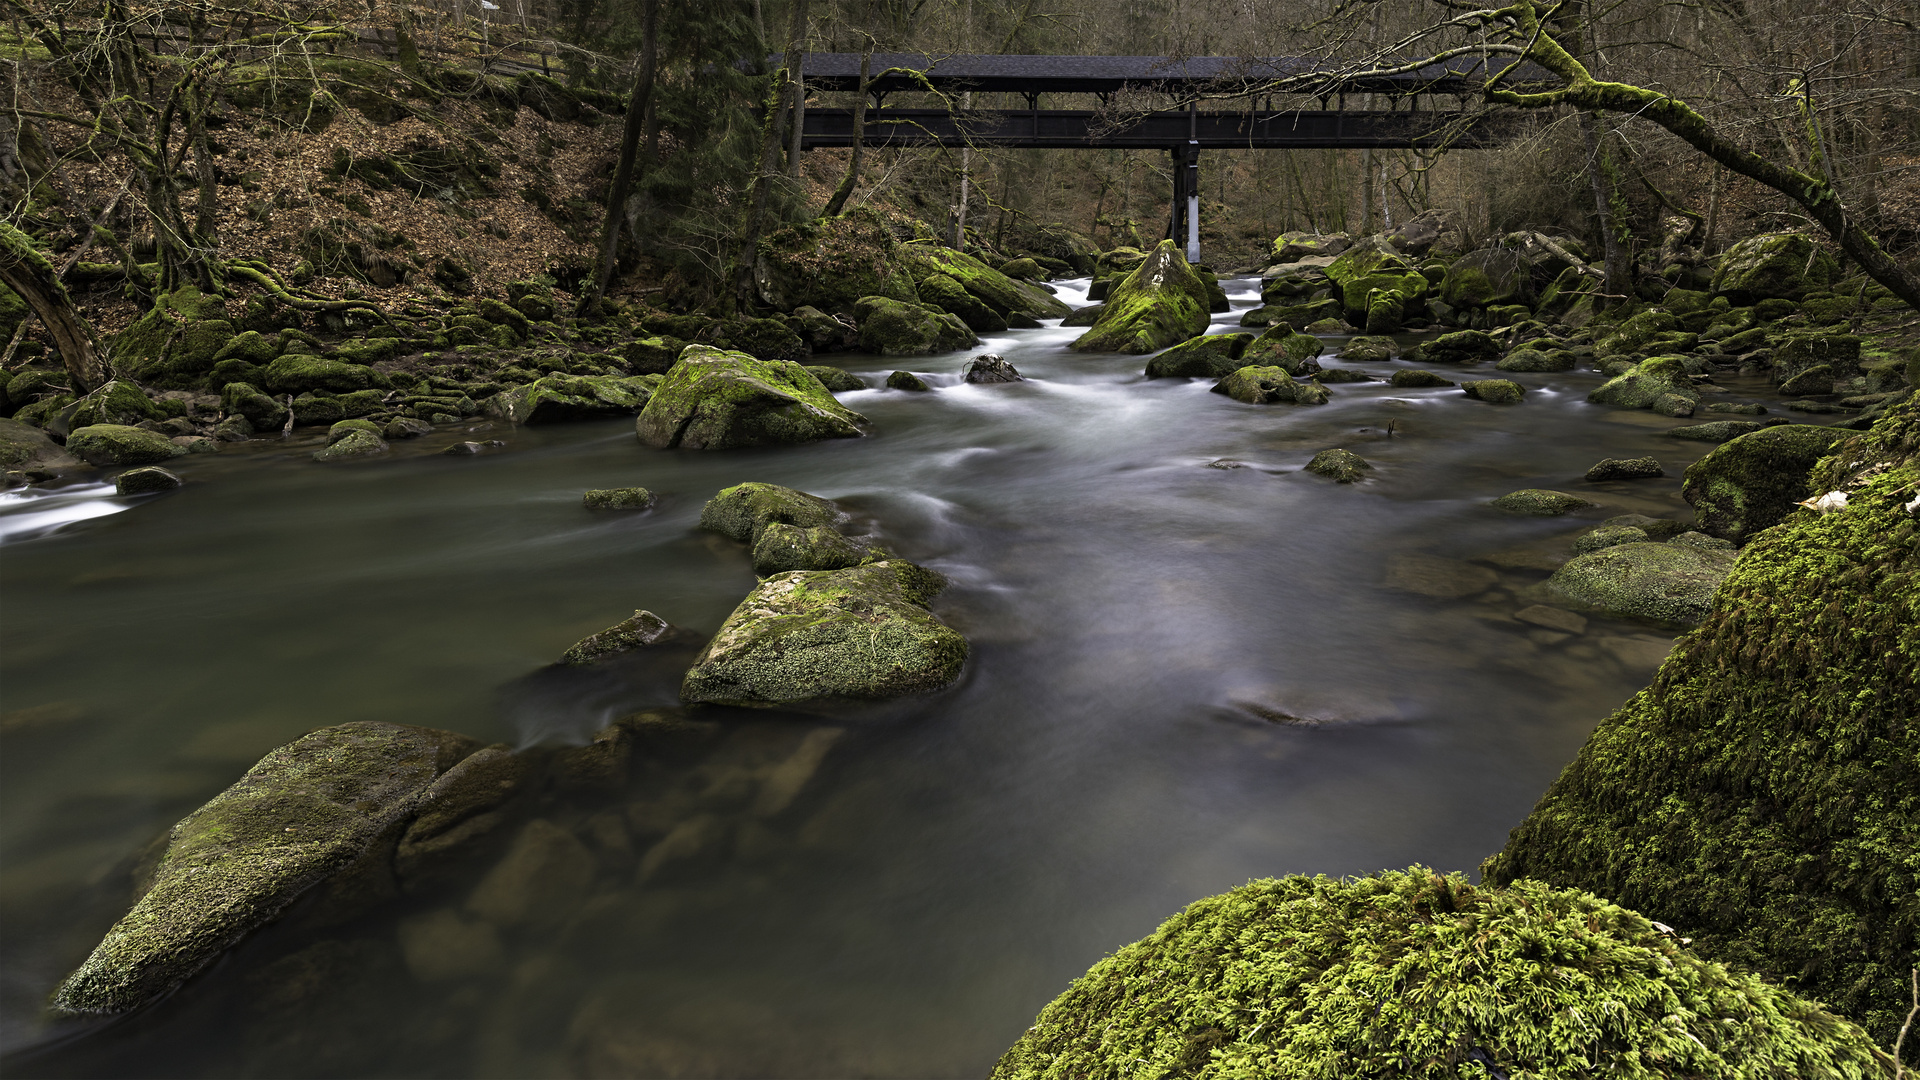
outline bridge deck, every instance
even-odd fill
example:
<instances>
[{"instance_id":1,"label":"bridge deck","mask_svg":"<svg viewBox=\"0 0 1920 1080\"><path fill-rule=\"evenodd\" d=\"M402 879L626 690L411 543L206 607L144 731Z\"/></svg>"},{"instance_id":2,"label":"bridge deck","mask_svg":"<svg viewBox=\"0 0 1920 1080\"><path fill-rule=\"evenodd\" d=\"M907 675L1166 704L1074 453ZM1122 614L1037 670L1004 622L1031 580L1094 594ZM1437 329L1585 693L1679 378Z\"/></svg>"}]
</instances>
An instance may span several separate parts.
<instances>
[{"instance_id":1,"label":"bridge deck","mask_svg":"<svg viewBox=\"0 0 1920 1080\"><path fill-rule=\"evenodd\" d=\"M1455 112L1415 111L1353 111L1256 113L1166 112L1152 114L1124 126L1110 126L1097 112L1078 110L978 110L958 115L941 109L869 109L861 142L870 148L911 146L1096 149L1296 149L1319 148L1475 148L1499 144L1511 135L1515 119L1506 115L1475 117ZM803 115L802 148L848 147L854 143L852 110L811 108Z\"/></svg>"}]
</instances>

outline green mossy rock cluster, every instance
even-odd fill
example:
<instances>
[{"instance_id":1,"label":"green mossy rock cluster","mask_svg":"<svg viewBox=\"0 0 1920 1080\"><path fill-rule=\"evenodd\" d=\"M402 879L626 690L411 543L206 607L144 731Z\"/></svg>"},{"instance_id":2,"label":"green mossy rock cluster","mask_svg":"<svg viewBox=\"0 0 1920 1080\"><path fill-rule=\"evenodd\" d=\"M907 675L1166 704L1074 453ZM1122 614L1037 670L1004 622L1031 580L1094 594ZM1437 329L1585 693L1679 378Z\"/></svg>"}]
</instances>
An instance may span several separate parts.
<instances>
[{"instance_id":1,"label":"green mossy rock cluster","mask_svg":"<svg viewBox=\"0 0 1920 1080\"><path fill-rule=\"evenodd\" d=\"M73 1014L114 1014L137 1008L164 996L317 884L363 859L390 860L397 826L416 810L436 778L478 747L472 740L448 732L362 721L323 729L268 754L234 785L175 825L145 893L53 996L54 1009Z\"/></svg>"},{"instance_id":2,"label":"green mossy rock cluster","mask_svg":"<svg viewBox=\"0 0 1920 1080\"><path fill-rule=\"evenodd\" d=\"M779 311L789 311L804 305L831 313L849 313L861 297L878 296L916 304L920 299L909 271L898 259L898 244L878 214L863 208L833 218L817 220L780 230L761 240L754 278L762 300Z\"/></svg>"},{"instance_id":3,"label":"green mossy rock cluster","mask_svg":"<svg viewBox=\"0 0 1920 1080\"><path fill-rule=\"evenodd\" d=\"M729 617L697 659L682 683L681 696L685 702L765 707L831 703L843 700L881 699L937 690L957 679L968 653L966 639L934 618L926 605L944 584L939 575L898 559L838 570L782 572L760 583Z\"/></svg>"},{"instance_id":4,"label":"green mossy rock cluster","mask_svg":"<svg viewBox=\"0 0 1920 1080\"><path fill-rule=\"evenodd\" d=\"M1391 338L1378 336L1359 335L1349 339L1340 349L1339 358L1354 362L1377 362L1391 360L1397 349L1397 345Z\"/></svg>"},{"instance_id":5,"label":"green mossy rock cluster","mask_svg":"<svg viewBox=\"0 0 1920 1080\"><path fill-rule=\"evenodd\" d=\"M1203 334L1210 323L1211 296L1204 281L1192 271L1179 247L1170 240L1161 242L1141 264L1113 289L1090 329L1072 344L1073 350L1085 352L1151 353Z\"/></svg>"},{"instance_id":6,"label":"green mossy rock cluster","mask_svg":"<svg viewBox=\"0 0 1920 1080\"><path fill-rule=\"evenodd\" d=\"M762 577L797 570L837 570L883 559L885 554L867 545L844 537L836 527L848 518L832 501L777 485L749 482L723 490L707 503L702 512L701 525L750 545L755 573Z\"/></svg>"},{"instance_id":7,"label":"green mossy rock cluster","mask_svg":"<svg viewBox=\"0 0 1920 1080\"><path fill-rule=\"evenodd\" d=\"M754 572L761 577L799 570L838 570L880 560L884 555L866 545L847 538L831 525L803 527L775 522L768 524L758 532L753 542L751 555Z\"/></svg>"},{"instance_id":8,"label":"green mossy rock cluster","mask_svg":"<svg viewBox=\"0 0 1920 1080\"><path fill-rule=\"evenodd\" d=\"M1281 323L1273 326L1247 345L1241 357L1242 364L1278 367L1297 377L1311 375L1321 369L1315 358L1324 353L1324 345L1319 338L1311 334L1294 332L1287 324Z\"/></svg>"},{"instance_id":9,"label":"green mossy rock cluster","mask_svg":"<svg viewBox=\"0 0 1920 1080\"><path fill-rule=\"evenodd\" d=\"M1561 372L1574 370L1576 358L1570 353L1561 350L1550 353L1528 348L1520 348L1509 353L1496 364L1498 370L1510 372Z\"/></svg>"},{"instance_id":10,"label":"green mossy rock cluster","mask_svg":"<svg viewBox=\"0 0 1920 1080\"><path fill-rule=\"evenodd\" d=\"M1178 344L1150 359L1144 372L1146 378L1220 378L1243 366L1241 359L1255 335L1247 333L1200 336Z\"/></svg>"},{"instance_id":11,"label":"green mossy rock cluster","mask_svg":"<svg viewBox=\"0 0 1920 1080\"><path fill-rule=\"evenodd\" d=\"M281 394L295 394L314 391L341 393L359 391L381 386L386 380L369 366L304 353L286 353L272 361L263 371L264 389Z\"/></svg>"},{"instance_id":12,"label":"green mossy rock cluster","mask_svg":"<svg viewBox=\"0 0 1920 1080\"><path fill-rule=\"evenodd\" d=\"M1529 297L1531 285L1528 267L1516 252L1496 246L1469 252L1448 265L1438 291L1440 300L1455 309L1477 309L1525 302Z\"/></svg>"},{"instance_id":13,"label":"green mossy rock cluster","mask_svg":"<svg viewBox=\"0 0 1920 1080\"><path fill-rule=\"evenodd\" d=\"M1687 358L1679 356L1660 356L1642 362L1590 392L1588 401L1624 409L1647 409L1665 415L1679 417L1692 415L1699 401L1699 394L1690 382Z\"/></svg>"},{"instance_id":14,"label":"green mossy rock cluster","mask_svg":"<svg viewBox=\"0 0 1920 1080\"><path fill-rule=\"evenodd\" d=\"M1326 268L1325 274L1337 287L1345 320L1374 334L1391 332L1398 329L1405 304L1422 298L1427 293L1430 283L1414 264L1382 240L1369 238L1356 243L1345 251Z\"/></svg>"},{"instance_id":15,"label":"green mossy rock cluster","mask_svg":"<svg viewBox=\"0 0 1920 1080\"><path fill-rule=\"evenodd\" d=\"M1419 358L1428 362L1447 363L1474 363L1497 359L1502 351L1498 341L1483 331L1468 329L1449 332L1419 346Z\"/></svg>"},{"instance_id":16,"label":"green mossy rock cluster","mask_svg":"<svg viewBox=\"0 0 1920 1080\"><path fill-rule=\"evenodd\" d=\"M153 400L135 384L125 379L114 379L81 399L67 420L70 430L97 424L133 426L145 421L159 421L176 414Z\"/></svg>"},{"instance_id":17,"label":"green mossy rock cluster","mask_svg":"<svg viewBox=\"0 0 1920 1080\"><path fill-rule=\"evenodd\" d=\"M1269 404L1280 403L1306 405L1326 405L1331 393L1315 381L1296 379L1282 368L1271 366L1242 366L1227 375L1211 388L1211 392L1222 394L1247 404Z\"/></svg>"},{"instance_id":18,"label":"green mossy rock cluster","mask_svg":"<svg viewBox=\"0 0 1920 1080\"><path fill-rule=\"evenodd\" d=\"M1686 543L1621 543L1575 557L1553 573L1546 588L1561 601L1577 607L1613 615L1646 619L1668 625L1693 626L1702 621L1711 605L1714 593L1730 570L1734 559L1730 553L1703 549Z\"/></svg>"},{"instance_id":19,"label":"green mossy rock cluster","mask_svg":"<svg viewBox=\"0 0 1920 1080\"><path fill-rule=\"evenodd\" d=\"M927 305L896 301L881 296L870 296L859 299L855 309L860 328L859 341L861 349L887 356L916 356L965 349L978 344L978 338L960 318Z\"/></svg>"},{"instance_id":20,"label":"green mossy rock cluster","mask_svg":"<svg viewBox=\"0 0 1920 1080\"><path fill-rule=\"evenodd\" d=\"M1860 1028L1751 975L1703 959L1649 918L1582 891L1523 881L1493 889L1418 867L1353 879L1299 876L1262 880L1192 904L1148 936L1099 962L1046 1008L994 1067L993 1080L1058 1080L1071 1077L1156 1077L1450 1080L1491 1076L1533 1079L1605 1076L1646 1080L1705 1076L1759 1080L1788 1077L1867 1078L1891 1076L1891 1067Z\"/></svg>"},{"instance_id":21,"label":"green mossy rock cluster","mask_svg":"<svg viewBox=\"0 0 1920 1080\"><path fill-rule=\"evenodd\" d=\"M1482 868L1491 883L1537 878L1564 887L1593 889L1670 923L1703 955L1791 985L1798 992L1863 1023L1876 1042L1889 1045L1911 1005L1909 979L1920 938L1920 640L1920 518L1908 507L1920 482L1920 412L1910 399L1894 407L1864 435L1851 435L1813 468L1808 489L1848 493L1844 510L1799 512L1747 541L1702 625L1681 638L1649 687L1604 721L1496 857Z\"/></svg>"},{"instance_id":22,"label":"green mossy rock cluster","mask_svg":"<svg viewBox=\"0 0 1920 1080\"><path fill-rule=\"evenodd\" d=\"M116 370L147 385L165 389L197 385L236 334L234 324L226 319L224 300L203 294L196 288L189 286L155 296L154 306L114 339L108 355Z\"/></svg>"},{"instance_id":23,"label":"green mossy rock cluster","mask_svg":"<svg viewBox=\"0 0 1920 1080\"><path fill-rule=\"evenodd\" d=\"M1727 297L1735 306L1746 306L1768 298L1800 300L1810 291L1825 290L1838 275L1837 263L1808 236L1801 234L1773 234L1749 238L1736 244L1723 255L1713 275L1712 292Z\"/></svg>"},{"instance_id":24,"label":"green mossy rock cluster","mask_svg":"<svg viewBox=\"0 0 1920 1080\"><path fill-rule=\"evenodd\" d=\"M1669 429L1665 434L1671 437L1704 442L1721 443L1761 429L1763 425L1758 422L1749 421L1721 420Z\"/></svg>"},{"instance_id":25,"label":"green mossy rock cluster","mask_svg":"<svg viewBox=\"0 0 1920 1080\"><path fill-rule=\"evenodd\" d=\"M389 446L381 436L365 430L355 429L347 432L343 437L311 455L316 462L328 462L348 460L383 455L389 451Z\"/></svg>"},{"instance_id":26,"label":"green mossy rock cluster","mask_svg":"<svg viewBox=\"0 0 1920 1080\"><path fill-rule=\"evenodd\" d=\"M585 492L582 499L583 507L589 510L637 511L651 508L656 500L654 494L644 487L625 487L609 489L592 489Z\"/></svg>"},{"instance_id":27,"label":"green mossy rock cluster","mask_svg":"<svg viewBox=\"0 0 1920 1080\"><path fill-rule=\"evenodd\" d=\"M840 368L824 365L805 365L807 371L815 376L831 392L838 393L866 389L866 384L858 377Z\"/></svg>"},{"instance_id":28,"label":"green mossy rock cluster","mask_svg":"<svg viewBox=\"0 0 1920 1080\"><path fill-rule=\"evenodd\" d=\"M939 279L944 278L960 287L966 294L986 306L1002 325L1029 326L1037 325L1028 320L1064 317L1072 311L1046 288L1032 282L1014 279L994 269L974 256L951 248L922 244L910 244L901 246L900 258L917 284L924 286L931 283L938 296L953 296ZM939 304L937 297L923 292L920 299L925 302Z\"/></svg>"},{"instance_id":29,"label":"green mossy rock cluster","mask_svg":"<svg viewBox=\"0 0 1920 1080\"><path fill-rule=\"evenodd\" d=\"M1807 471L1850 433L1840 429L1808 425L1778 425L1743 434L1721 444L1686 470L1681 494L1694 509L1700 531L1741 545L1758 533L1781 522L1795 509L1795 504L1810 495Z\"/></svg>"},{"instance_id":30,"label":"green mossy rock cluster","mask_svg":"<svg viewBox=\"0 0 1920 1080\"><path fill-rule=\"evenodd\" d=\"M578 376L555 374L497 393L488 399L485 408L489 415L523 424L565 422L633 415L644 408L663 376Z\"/></svg>"},{"instance_id":31,"label":"green mossy rock cluster","mask_svg":"<svg viewBox=\"0 0 1920 1080\"><path fill-rule=\"evenodd\" d=\"M696 345L689 347L655 389L636 420L636 435L643 444L657 448L724 449L860 436L865 418L841 406L824 386L801 365L782 361L759 361L747 355Z\"/></svg>"},{"instance_id":32,"label":"green mossy rock cluster","mask_svg":"<svg viewBox=\"0 0 1920 1080\"><path fill-rule=\"evenodd\" d=\"M65 444L68 452L95 466L153 464L186 455L188 451L161 434L136 427L114 424L97 424L71 431Z\"/></svg>"}]
</instances>

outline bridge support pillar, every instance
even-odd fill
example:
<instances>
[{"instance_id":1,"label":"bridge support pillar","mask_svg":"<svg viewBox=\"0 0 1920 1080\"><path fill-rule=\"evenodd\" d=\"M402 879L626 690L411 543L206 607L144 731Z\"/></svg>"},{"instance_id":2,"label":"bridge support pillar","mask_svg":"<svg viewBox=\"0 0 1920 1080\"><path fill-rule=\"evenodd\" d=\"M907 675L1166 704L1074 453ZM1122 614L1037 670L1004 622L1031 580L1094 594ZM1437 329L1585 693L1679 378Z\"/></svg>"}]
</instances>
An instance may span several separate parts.
<instances>
[{"instance_id":1,"label":"bridge support pillar","mask_svg":"<svg viewBox=\"0 0 1920 1080\"><path fill-rule=\"evenodd\" d=\"M1199 221L1199 182L1198 171L1199 149L1197 141L1190 141L1187 145L1169 148L1173 162L1173 192L1168 237L1183 245L1190 263L1200 262Z\"/></svg>"}]
</instances>

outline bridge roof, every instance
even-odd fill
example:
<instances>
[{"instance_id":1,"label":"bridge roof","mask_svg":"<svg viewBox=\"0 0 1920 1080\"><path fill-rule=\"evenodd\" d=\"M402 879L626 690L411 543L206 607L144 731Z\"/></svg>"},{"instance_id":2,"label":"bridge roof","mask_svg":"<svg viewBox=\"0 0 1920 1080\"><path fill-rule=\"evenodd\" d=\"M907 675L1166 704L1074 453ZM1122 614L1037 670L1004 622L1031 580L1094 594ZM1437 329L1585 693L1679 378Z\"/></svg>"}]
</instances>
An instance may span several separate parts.
<instances>
[{"instance_id":1,"label":"bridge roof","mask_svg":"<svg viewBox=\"0 0 1920 1080\"><path fill-rule=\"evenodd\" d=\"M1165 93L1243 81L1253 83L1325 72L1331 85L1337 77L1339 65L1308 57L1227 57L1095 56L874 53L870 64L875 73L894 66L924 72L929 82L938 89L1026 93L1111 93L1127 88ZM1479 57L1460 57L1406 73L1348 82L1344 89L1353 92L1416 93L1471 93L1482 87L1487 71ZM857 90L862 56L857 53L808 53L801 64L808 85L821 90ZM887 76L875 89L890 92L921 88L913 77ZM1506 81L1539 81L1548 77L1545 70L1526 64ZM1496 57L1491 70L1500 71L1506 62Z\"/></svg>"}]
</instances>

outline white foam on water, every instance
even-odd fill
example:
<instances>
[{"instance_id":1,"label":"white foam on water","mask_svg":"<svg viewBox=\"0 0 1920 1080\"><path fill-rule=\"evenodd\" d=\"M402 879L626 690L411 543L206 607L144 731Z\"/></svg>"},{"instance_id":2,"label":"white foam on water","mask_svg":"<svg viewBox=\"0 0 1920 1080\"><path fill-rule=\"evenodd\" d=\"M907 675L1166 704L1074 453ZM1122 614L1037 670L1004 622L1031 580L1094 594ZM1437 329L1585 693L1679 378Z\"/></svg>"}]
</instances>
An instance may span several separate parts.
<instances>
[{"instance_id":1,"label":"white foam on water","mask_svg":"<svg viewBox=\"0 0 1920 1080\"><path fill-rule=\"evenodd\" d=\"M0 544L16 543L43 537L75 523L124 511L133 505L132 500L119 498L112 484L96 483L50 490L24 489L0 494Z\"/></svg>"}]
</instances>

